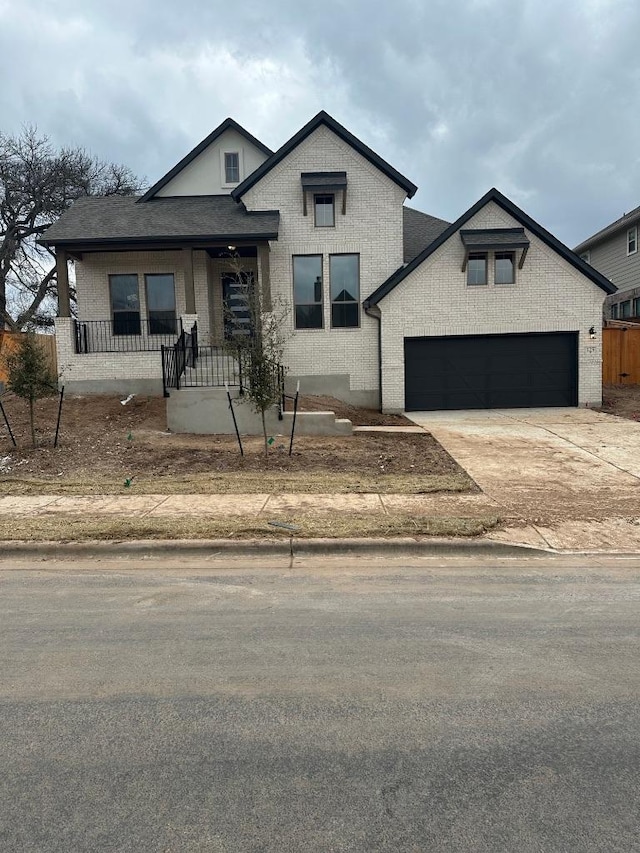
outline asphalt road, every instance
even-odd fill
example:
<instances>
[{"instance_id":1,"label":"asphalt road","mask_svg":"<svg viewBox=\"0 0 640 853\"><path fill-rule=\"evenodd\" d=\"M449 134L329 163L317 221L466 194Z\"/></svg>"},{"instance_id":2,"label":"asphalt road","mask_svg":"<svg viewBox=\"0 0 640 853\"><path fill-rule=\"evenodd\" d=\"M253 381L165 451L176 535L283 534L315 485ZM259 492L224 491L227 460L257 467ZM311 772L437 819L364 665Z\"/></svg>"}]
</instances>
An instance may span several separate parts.
<instances>
[{"instance_id":1,"label":"asphalt road","mask_svg":"<svg viewBox=\"0 0 640 853\"><path fill-rule=\"evenodd\" d=\"M640 560L581 562L542 559L525 562L426 561L412 568L393 561L378 566L361 561L285 569L249 564L157 567L151 563L2 565L0 569L0 851L80 852L85 851L415 851L492 853L640 851Z\"/></svg>"}]
</instances>

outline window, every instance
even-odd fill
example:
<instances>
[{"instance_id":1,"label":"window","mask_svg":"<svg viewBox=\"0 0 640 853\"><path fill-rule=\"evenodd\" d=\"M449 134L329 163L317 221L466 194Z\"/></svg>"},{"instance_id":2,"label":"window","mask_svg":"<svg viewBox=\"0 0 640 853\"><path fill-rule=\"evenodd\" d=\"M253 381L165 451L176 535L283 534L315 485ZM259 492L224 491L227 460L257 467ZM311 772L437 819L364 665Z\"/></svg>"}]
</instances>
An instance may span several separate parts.
<instances>
[{"instance_id":1,"label":"window","mask_svg":"<svg viewBox=\"0 0 640 853\"><path fill-rule=\"evenodd\" d=\"M619 305L620 304L616 303L611 305L611 319L618 319L619 315Z\"/></svg>"},{"instance_id":2,"label":"window","mask_svg":"<svg viewBox=\"0 0 640 853\"><path fill-rule=\"evenodd\" d=\"M331 325L335 328L353 328L359 326L359 255L355 254L329 255L331 302Z\"/></svg>"},{"instance_id":3,"label":"window","mask_svg":"<svg viewBox=\"0 0 640 853\"><path fill-rule=\"evenodd\" d=\"M146 282L147 304L149 320L149 335L171 335L176 334L177 325L176 320L174 274L147 274L145 278Z\"/></svg>"},{"instance_id":4,"label":"window","mask_svg":"<svg viewBox=\"0 0 640 853\"><path fill-rule=\"evenodd\" d=\"M487 285L487 257L486 253L470 253L467 264L467 285Z\"/></svg>"},{"instance_id":5,"label":"window","mask_svg":"<svg viewBox=\"0 0 640 853\"><path fill-rule=\"evenodd\" d=\"M627 255L633 254L637 252L637 225L627 231Z\"/></svg>"},{"instance_id":6,"label":"window","mask_svg":"<svg viewBox=\"0 0 640 853\"><path fill-rule=\"evenodd\" d=\"M333 227L335 223L334 216L334 195L314 195L315 219L315 223L316 227Z\"/></svg>"},{"instance_id":7,"label":"window","mask_svg":"<svg viewBox=\"0 0 640 853\"><path fill-rule=\"evenodd\" d=\"M631 303L630 299L625 301L621 302L619 306L620 310L620 314L619 315L621 319L625 319L631 317Z\"/></svg>"},{"instance_id":8,"label":"window","mask_svg":"<svg viewBox=\"0 0 640 853\"><path fill-rule=\"evenodd\" d=\"M239 152L225 152L224 157L225 181L226 184L240 183L240 173Z\"/></svg>"},{"instance_id":9,"label":"window","mask_svg":"<svg viewBox=\"0 0 640 853\"><path fill-rule=\"evenodd\" d=\"M514 256L513 252L496 252L495 257L495 284L511 284L515 282L514 270L515 272Z\"/></svg>"},{"instance_id":10,"label":"window","mask_svg":"<svg viewBox=\"0 0 640 853\"><path fill-rule=\"evenodd\" d=\"M295 317L295 329L323 329L323 298L322 255L299 255L293 257L293 274Z\"/></svg>"},{"instance_id":11,"label":"window","mask_svg":"<svg viewBox=\"0 0 640 853\"><path fill-rule=\"evenodd\" d=\"M636 317L640 317L640 298L634 298L633 303L633 316Z\"/></svg>"},{"instance_id":12,"label":"window","mask_svg":"<svg viewBox=\"0 0 640 853\"><path fill-rule=\"evenodd\" d=\"M109 276L113 335L140 335L141 331L138 280L137 274L115 274Z\"/></svg>"}]
</instances>

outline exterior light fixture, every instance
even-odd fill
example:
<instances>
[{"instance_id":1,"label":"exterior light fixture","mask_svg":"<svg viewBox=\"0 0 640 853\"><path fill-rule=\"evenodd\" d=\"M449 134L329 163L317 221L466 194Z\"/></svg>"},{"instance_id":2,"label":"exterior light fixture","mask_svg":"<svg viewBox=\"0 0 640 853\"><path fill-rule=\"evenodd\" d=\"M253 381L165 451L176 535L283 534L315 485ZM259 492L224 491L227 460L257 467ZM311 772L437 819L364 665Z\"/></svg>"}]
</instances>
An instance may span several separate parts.
<instances>
[{"instance_id":1,"label":"exterior light fixture","mask_svg":"<svg viewBox=\"0 0 640 853\"><path fill-rule=\"evenodd\" d=\"M234 251L236 250L236 246L232 245L228 245L228 250L230 251Z\"/></svg>"},{"instance_id":2,"label":"exterior light fixture","mask_svg":"<svg viewBox=\"0 0 640 853\"><path fill-rule=\"evenodd\" d=\"M592 325L589 329L589 335L591 340L595 340L596 338L596 334L595 327Z\"/></svg>"}]
</instances>

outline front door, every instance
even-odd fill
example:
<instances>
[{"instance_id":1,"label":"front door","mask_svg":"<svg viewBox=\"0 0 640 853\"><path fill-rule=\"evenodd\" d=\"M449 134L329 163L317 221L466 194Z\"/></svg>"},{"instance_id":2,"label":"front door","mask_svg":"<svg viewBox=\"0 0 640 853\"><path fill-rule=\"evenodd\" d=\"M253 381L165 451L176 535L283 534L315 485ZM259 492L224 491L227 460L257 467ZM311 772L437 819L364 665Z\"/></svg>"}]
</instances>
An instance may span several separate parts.
<instances>
[{"instance_id":1,"label":"front door","mask_svg":"<svg viewBox=\"0 0 640 853\"><path fill-rule=\"evenodd\" d=\"M222 276L222 284L224 319L224 336L227 341L237 337L244 337L251 335L251 323L248 288L252 280L252 273L244 273L239 276L225 272Z\"/></svg>"}]
</instances>

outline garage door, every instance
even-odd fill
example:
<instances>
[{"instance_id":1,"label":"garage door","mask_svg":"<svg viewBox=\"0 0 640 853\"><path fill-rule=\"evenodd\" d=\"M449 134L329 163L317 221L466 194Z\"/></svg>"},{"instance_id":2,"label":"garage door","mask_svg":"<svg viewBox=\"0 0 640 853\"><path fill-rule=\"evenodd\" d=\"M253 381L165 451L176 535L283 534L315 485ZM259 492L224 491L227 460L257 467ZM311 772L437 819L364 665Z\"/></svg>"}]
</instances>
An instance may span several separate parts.
<instances>
[{"instance_id":1,"label":"garage door","mask_svg":"<svg viewBox=\"0 0 640 853\"><path fill-rule=\"evenodd\" d=\"M432 410L559 406L577 406L578 358L577 333L469 336L453 337L405 338L405 407L407 411Z\"/></svg>"}]
</instances>

